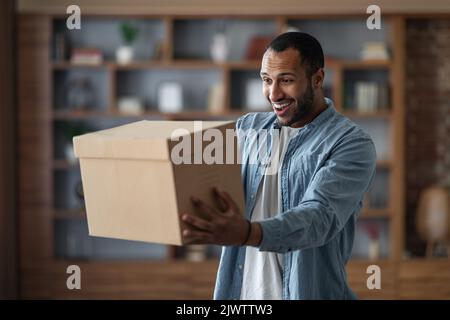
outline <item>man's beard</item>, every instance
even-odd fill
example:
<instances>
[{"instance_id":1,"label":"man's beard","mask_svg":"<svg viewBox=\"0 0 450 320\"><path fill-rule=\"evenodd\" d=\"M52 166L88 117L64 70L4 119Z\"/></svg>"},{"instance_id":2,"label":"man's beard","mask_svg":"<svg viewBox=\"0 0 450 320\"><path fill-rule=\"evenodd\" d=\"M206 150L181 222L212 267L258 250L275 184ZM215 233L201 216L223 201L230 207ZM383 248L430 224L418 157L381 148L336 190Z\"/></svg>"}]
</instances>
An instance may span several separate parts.
<instances>
[{"instance_id":1,"label":"man's beard","mask_svg":"<svg viewBox=\"0 0 450 320\"><path fill-rule=\"evenodd\" d=\"M314 91L312 89L311 83L309 82L304 94L301 98L297 100L297 104L291 119L286 122L282 122L278 119L280 126L290 126L295 123L299 122L311 113L313 108L314 95Z\"/></svg>"}]
</instances>

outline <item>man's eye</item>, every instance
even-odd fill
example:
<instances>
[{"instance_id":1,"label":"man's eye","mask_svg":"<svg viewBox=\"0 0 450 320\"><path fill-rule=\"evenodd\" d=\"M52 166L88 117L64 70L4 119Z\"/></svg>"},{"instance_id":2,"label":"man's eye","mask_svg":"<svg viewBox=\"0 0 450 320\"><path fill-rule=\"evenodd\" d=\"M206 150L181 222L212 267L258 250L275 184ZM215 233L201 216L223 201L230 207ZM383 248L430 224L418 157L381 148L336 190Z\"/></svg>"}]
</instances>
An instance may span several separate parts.
<instances>
[{"instance_id":1,"label":"man's eye","mask_svg":"<svg viewBox=\"0 0 450 320\"><path fill-rule=\"evenodd\" d=\"M267 78L263 78L262 81L267 84L268 84L272 81L271 80Z\"/></svg>"},{"instance_id":2,"label":"man's eye","mask_svg":"<svg viewBox=\"0 0 450 320\"><path fill-rule=\"evenodd\" d=\"M294 81L291 79L282 79L282 82L285 83L291 83Z\"/></svg>"}]
</instances>

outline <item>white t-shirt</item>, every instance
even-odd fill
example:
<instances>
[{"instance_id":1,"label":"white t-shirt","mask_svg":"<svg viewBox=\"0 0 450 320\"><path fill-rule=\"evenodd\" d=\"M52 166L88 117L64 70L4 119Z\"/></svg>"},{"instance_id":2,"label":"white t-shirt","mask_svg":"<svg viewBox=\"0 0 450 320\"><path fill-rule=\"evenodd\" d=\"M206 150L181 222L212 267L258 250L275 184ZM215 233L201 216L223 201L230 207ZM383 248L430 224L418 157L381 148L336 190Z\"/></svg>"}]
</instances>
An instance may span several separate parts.
<instances>
[{"instance_id":1,"label":"white t-shirt","mask_svg":"<svg viewBox=\"0 0 450 320\"><path fill-rule=\"evenodd\" d=\"M247 246L243 274L243 280L240 298L244 300L271 300L282 299L282 259L283 255L272 252L261 252L258 248ZM280 131L279 140L279 152L275 153L276 140L272 140L273 145L271 157L272 164L272 168L267 168L260 184L256 197L256 202L253 211L251 221L259 221L273 217L281 211L281 197L279 185L279 173L287 147L291 138L297 133L299 129L283 126ZM274 163L276 155L279 157L279 161ZM278 167L278 171L273 169Z\"/></svg>"}]
</instances>

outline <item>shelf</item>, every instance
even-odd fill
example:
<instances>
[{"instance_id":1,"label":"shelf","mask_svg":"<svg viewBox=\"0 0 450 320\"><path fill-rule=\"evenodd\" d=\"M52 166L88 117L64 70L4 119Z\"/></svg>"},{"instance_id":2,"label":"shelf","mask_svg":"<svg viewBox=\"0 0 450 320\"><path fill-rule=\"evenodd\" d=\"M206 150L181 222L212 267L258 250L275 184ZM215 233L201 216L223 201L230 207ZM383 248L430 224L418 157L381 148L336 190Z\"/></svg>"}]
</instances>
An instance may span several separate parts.
<instances>
[{"instance_id":1,"label":"shelf","mask_svg":"<svg viewBox=\"0 0 450 320\"><path fill-rule=\"evenodd\" d=\"M363 218L390 218L391 214L391 210L387 208L379 209L375 209L369 208L371 209L362 209L360 217Z\"/></svg>"},{"instance_id":2,"label":"shelf","mask_svg":"<svg viewBox=\"0 0 450 320\"><path fill-rule=\"evenodd\" d=\"M90 111L79 111L75 112L71 111L53 111L53 118L57 120L64 120L77 119L75 120L82 119L97 118L110 117L114 117L114 114L108 112Z\"/></svg>"},{"instance_id":3,"label":"shelf","mask_svg":"<svg viewBox=\"0 0 450 320\"><path fill-rule=\"evenodd\" d=\"M54 212L53 217L56 219L84 219L86 218L86 214L85 209L81 208L79 209L55 209Z\"/></svg>"},{"instance_id":4,"label":"shelf","mask_svg":"<svg viewBox=\"0 0 450 320\"><path fill-rule=\"evenodd\" d=\"M392 166L392 162L389 160L377 160L376 165L377 168L384 169L390 169Z\"/></svg>"},{"instance_id":5,"label":"shelf","mask_svg":"<svg viewBox=\"0 0 450 320\"><path fill-rule=\"evenodd\" d=\"M243 70L259 70L261 66L261 61L235 61L215 62L211 60L202 60L176 59L174 60L159 60L137 61L127 64L120 64L114 61L106 61L99 64L73 64L69 61L59 62L53 62L51 67L55 70L88 69L98 69L125 70L159 69L157 68L166 69L220 69Z\"/></svg>"},{"instance_id":6,"label":"shelf","mask_svg":"<svg viewBox=\"0 0 450 320\"><path fill-rule=\"evenodd\" d=\"M56 170L68 170L72 169L79 168L79 162L72 163L66 160L60 159L56 160L53 160L53 168Z\"/></svg>"},{"instance_id":7,"label":"shelf","mask_svg":"<svg viewBox=\"0 0 450 320\"><path fill-rule=\"evenodd\" d=\"M381 110L373 112L367 112L349 111L345 110L341 112L343 115L349 118L358 119L372 119L370 118L377 119L389 119L392 115L390 110L391 109L387 108L389 110Z\"/></svg>"},{"instance_id":8,"label":"shelf","mask_svg":"<svg viewBox=\"0 0 450 320\"><path fill-rule=\"evenodd\" d=\"M102 63L97 65L81 64L73 64L69 62L54 62L52 65L54 70L67 70L85 68L101 69L105 68L113 70L137 70L159 68L169 69L172 68L186 68L190 69L207 68L220 68L222 64L218 64L211 61L195 60L177 60L179 61L172 60L168 61L166 60L150 60L146 61L137 61L126 64L121 64L114 61L106 61Z\"/></svg>"},{"instance_id":9,"label":"shelf","mask_svg":"<svg viewBox=\"0 0 450 320\"><path fill-rule=\"evenodd\" d=\"M224 65L227 67L233 70L257 70L259 71L261 67L261 61L237 61L235 62L229 62Z\"/></svg>"},{"instance_id":10,"label":"shelf","mask_svg":"<svg viewBox=\"0 0 450 320\"><path fill-rule=\"evenodd\" d=\"M75 112L65 111L53 111L53 118L57 120L77 120L97 118L131 118L154 117L158 117L167 116L171 114L158 112L157 111L153 112L146 112L139 115L127 114L122 114L118 112L113 112L105 111L107 112L91 111L79 111Z\"/></svg>"},{"instance_id":11,"label":"shelf","mask_svg":"<svg viewBox=\"0 0 450 320\"><path fill-rule=\"evenodd\" d=\"M100 69L111 68L113 65L113 63L107 62L103 62L99 64L75 64L71 63L68 61L60 61L51 63L53 70L61 70L82 69Z\"/></svg>"},{"instance_id":12,"label":"shelf","mask_svg":"<svg viewBox=\"0 0 450 320\"><path fill-rule=\"evenodd\" d=\"M246 112L231 112L213 113L206 111L184 111L186 112L172 113L158 113L163 116L164 116L169 120L188 120L195 121L193 120L212 119L210 120L217 119L221 119L225 118L229 119L233 119L243 115Z\"/></svg>"},{"instance_id":13,"label":"shelf","mask_svg":"<svg viewBox=\"0 0 450 320\"><path fill-rule=\"evenodd\" d=\"M166 61L162 60L160 61L134 62L127 64L123 64L111 63L113 69L122 71L131 70L160 69L158 68L165 69L214 69L221 68L221 64L214 63L213 61L201 60L172 60Z\"/></svg>"},{"instance_id":14,"label":"shelf","mask_svg":"<svg viewBox=\"0 0 450 320\"><path fill-rule=\"evenodd\" d=\"M153 111L145 112L139 115L125 114L118 112L109 112L87 111L78 112L60 111L53 111L53 118L57 120L79 120L95 118L123 118L138 119L148 117L162 117L167 120L190 119L195 120L195 118L209 118L232 117L237 117L242 115L246 113L246 111L233 111L221 113L213 113L206 111L185 111L174 113L165 113L157 111Z\"/></svg>"},{"instance_id":15,"label":"shelf","mask_svg":"<svg viewBox=\"0 0 450 320\"><path fill-rule=\"evenodd\" d=\"M341 64L342 68L346 70L365 69L388 69L392 68L393 64L391 60L357 60L353 61L342 61Z\"/></svg>"}]
</instances>

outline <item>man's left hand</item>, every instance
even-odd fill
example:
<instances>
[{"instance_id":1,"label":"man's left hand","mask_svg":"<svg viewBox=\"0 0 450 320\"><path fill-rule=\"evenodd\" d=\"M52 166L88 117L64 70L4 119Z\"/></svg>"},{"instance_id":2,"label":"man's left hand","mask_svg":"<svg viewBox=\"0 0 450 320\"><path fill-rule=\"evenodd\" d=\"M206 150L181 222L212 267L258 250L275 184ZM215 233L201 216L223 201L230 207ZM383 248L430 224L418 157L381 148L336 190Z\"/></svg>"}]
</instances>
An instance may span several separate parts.
<instances>
[{"instance_id":1,"label":"man's left hand","mask_svg":"<svg viewBox=\"0 0 450 320\"><path fill-rule=\"evenodd\" d=\"M214 195L222 208L219 210L208 205L200 199L192 197L191 200L196 208L201 212L205 219L200 217L188 214L183 214L182 219L186 224L186 228L182 232L185 244L205 244L228 245L242 245L248 237L251 226L241 213L237 205L227 192L221 191L216 188L213 188Z\"/></svg>"}]
</instances>

